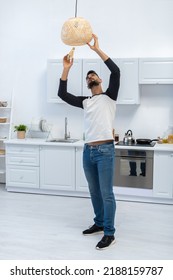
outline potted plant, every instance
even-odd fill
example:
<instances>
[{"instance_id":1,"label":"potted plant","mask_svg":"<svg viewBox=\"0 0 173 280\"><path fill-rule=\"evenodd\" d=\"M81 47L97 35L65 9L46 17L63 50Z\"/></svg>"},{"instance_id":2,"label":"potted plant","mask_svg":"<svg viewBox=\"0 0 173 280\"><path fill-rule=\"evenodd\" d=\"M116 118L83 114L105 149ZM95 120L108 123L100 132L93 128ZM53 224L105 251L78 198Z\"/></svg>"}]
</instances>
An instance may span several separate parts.
<instances>
[{"instance_id":1,"label":"potted plant","mask_svg":"<svg viewBox=\"0 0 173 280\"><path fill-rule=\"evenodd\" d=\"M17 138L20 139L24 139L26 134L27 126L23 124L18 125L14 126L14 132L17 131Z\"/></svg>"}]
</instances>

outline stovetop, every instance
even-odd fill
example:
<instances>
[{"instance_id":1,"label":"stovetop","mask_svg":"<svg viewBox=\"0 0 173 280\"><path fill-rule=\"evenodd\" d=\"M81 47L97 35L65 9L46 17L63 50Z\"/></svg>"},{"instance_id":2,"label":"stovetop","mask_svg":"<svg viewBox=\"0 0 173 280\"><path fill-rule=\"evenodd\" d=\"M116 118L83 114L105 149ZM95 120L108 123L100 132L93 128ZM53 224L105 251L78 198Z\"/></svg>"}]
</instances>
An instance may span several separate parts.
<instances>
[{"instance_id":1,"label":"stovetop","mask_svg":"<svg viewBox=\"0 0 173 280\"><path fill-rule=\"evenodd\" d=\"M120 142L116 143L116 145L126 146L130 146L130 147L134 146L141 147L155 147L153 146L157 143L153 142L149 143L151 144L137 144L136 142L131 144L125 143L122 141L118 141Z\"/></svg>"}]
</instances>

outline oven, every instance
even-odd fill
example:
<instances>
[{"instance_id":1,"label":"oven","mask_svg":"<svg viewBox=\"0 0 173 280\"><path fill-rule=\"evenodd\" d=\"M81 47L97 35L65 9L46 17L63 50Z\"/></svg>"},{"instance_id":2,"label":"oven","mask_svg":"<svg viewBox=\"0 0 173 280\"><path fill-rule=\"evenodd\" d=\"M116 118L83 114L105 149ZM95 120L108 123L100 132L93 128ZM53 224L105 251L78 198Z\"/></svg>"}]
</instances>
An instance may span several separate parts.
<instances>
[{"instance_id":1,"label":"oven","mask_svg":"<svg viewBox=\"0 0 173 280\"><path fill-rule=\"evenodd\" d=\"M152 189L153 187L153 154L154 154L153 150L145 150L145 149L141 147L141 149L127 149L122 149L118 147L117 149L116 147L115 165L114 182L114 186L123 187L137 188L144 189Z\"/></svg>"}]
</instances>

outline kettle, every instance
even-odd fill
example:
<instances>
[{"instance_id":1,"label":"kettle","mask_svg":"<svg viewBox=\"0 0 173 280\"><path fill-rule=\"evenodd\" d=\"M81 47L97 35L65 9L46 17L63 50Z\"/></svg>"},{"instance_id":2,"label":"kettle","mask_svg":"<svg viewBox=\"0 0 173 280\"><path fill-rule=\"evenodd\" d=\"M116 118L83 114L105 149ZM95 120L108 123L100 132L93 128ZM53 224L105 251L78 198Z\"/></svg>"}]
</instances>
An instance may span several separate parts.
<instances>
[{"instance_id":1,"label":"kettle","mask_svg":"<svg viewBox=\"0 0 173 280\"><path fill-rule=\"evenodd\" d=\"M123 142L127 144L134 144L135 143L135 139L133 137L132 130L128 130L125 134L124 139L123 137Z\"/></svg>"}]
</instances>

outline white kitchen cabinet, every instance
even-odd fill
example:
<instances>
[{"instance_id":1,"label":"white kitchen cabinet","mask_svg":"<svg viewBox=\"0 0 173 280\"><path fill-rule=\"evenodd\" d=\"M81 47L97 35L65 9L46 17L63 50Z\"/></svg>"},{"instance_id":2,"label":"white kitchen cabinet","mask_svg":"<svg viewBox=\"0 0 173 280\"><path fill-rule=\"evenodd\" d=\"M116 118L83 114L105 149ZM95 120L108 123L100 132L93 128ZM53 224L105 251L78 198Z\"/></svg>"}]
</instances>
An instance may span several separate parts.
<instances>
[{"instance_id":1,"label":"white kitchen cabinet","mask_svg":"<svg viewBox=\"0 0 173 280\"><path fill-rule=\"evenodd\" d=\"M79 191L89 193L88 184L84 173L83 166L83 148L79 147L77 147L76 150L76 191Z\"/></svg>"},{"instance_id":2,"label":"white kitchen cabinet","mask_svg":"<svg viewBox=\"0 0 173 280\"><path fill-rule=\"evenodd\" d=\"M63 60L61 59L49 59L47 62L47 101L51 103L65 103L62 99L58 97L58 91L60 78L63 70ZM70 70L68 78L68 85L67 90L71 93L75 95L82 95L82 60L80 59L75 59L72 67Z\"/></svg>"},{"instance_id":3,"label":"white kitchen cabinet","mask_svg":"<svg viewBox=\"0 0 173 280\"><path fill-rule=\"evenodd\" d=\"M138 104L140 103L139 92L138 71L138 59L136 58L121 58L117 59L113 59L113 60L117 65L120 69L120 86L118 95L117 104ZM106 90L109 83L110 72L106 65L103 62L101 65L101 77L103 81L103 89Z\"/></svg>"},{"instance_id":4,"label":"white kitchen cabinet","mask_svg":"<svg viewBox=\"0 0 173 280\"><path fill-rule=\"evenodd\" d=\"M12 187L29 188L39 188L39 167L25 166L15 165L17 166L12 165L8 167L7 172L7 178L6 185L8 190L8 187Z\"/></svg>"},{"instance_id":5,"label":"white kitchen cabinet","mask_svg":"<svg viewBox=\"0 0 173 280\"><path fill-rule=\"evenodd\" d=\"M153 188L153 195L156 197L169 198L173 198L173 174L172 170L173 166L173 150L172 152L166 151L155 151L154 154L154 169Z\"/></svg>"},{"instance_id":6,"label":"white kitchen cabinet","mask_svg":"<svg viewBox=\"0 0 173 280\"><path fill-rule=\"evenodd\" d=\"M119 94L117 102L117 104L139 104L140 102L139 93L138 74L138 59L136 58L129 58L125 59L120 59L120 66L119 64L121 74L120 83L120 87Z\"/></svg>"},{"instance_id":7,"label":"white kitchen cabinet","mask_svg":"<svg viewBox=\"0 0 173 280\"><path fill-rule=\"evenodd\" d=\"M69 191L75 191L75 147L63 146L41 146L40 149L40 189L54 190Z\"/></svg>"},{"instance_id":8,"label":"white kitchen cabinet","mask_svg":"<svg viewBox=\"0 0 173 280\"><path fill-rule=\"evenodd\" d=\"M142 84L173 84L173 58L140 58L139 61L139 83Z\"/></svg>"},{"instance_id":9,"label":"white kitchen cabinet","mask_svg":"<svg viewBox=\"0 0 173 280\"><path fill-rule=\"evenodd\" d=\"M6 182L7 190L9 186L10 187L31 188L39 188L39 148L38 146L28 145L23 145L7 144L6 147Z\"/></svg>"},{"instance_id":10,"label":"white kitchen cabinet","mask_svg":"<svg viewBox=\"0 0 173 280\"><path fill-rule=\"evenodd\" d=\"M56 144L45 142L42 140L36 141L33 139L22 140L12 139L5 142L6 146L6 187L8 191L12 191L33 193L77 196L90 197L87 181L84 174L82 158L83 156L83 145L70 144ZM153 196L153 201L158 201L158 199L173 199L173 175L172 171L173 161L173 150L169 151L155 149L154 154L154 166L153 170L154 172L152 196ZM117 194L130 196L135 196L139 193L134 190L134 193L119 193ZM140 193L140 196L144 195Z\"/></svg>"}]
</instances>

